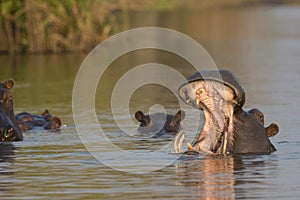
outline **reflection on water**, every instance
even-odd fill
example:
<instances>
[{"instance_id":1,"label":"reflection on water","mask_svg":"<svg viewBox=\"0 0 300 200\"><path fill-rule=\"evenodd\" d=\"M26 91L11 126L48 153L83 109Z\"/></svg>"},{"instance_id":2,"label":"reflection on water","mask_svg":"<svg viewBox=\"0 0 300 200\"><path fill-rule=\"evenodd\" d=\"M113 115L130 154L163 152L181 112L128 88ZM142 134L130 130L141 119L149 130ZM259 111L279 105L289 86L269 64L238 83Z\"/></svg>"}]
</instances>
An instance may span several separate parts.
<instances>
[{"instance_id":1,"label":"reflection on water","mask_svg":"<svg viewBox=\"0 0 300 200\"><path fill-rule=\"evenodd\" d=\"M184 173L183 180L182 180L176 184L181 185L186 187L190 187L192 186L198 188L199 192L197 195L201 195L202 199L235 199L235 192L234 185L236 184L234 175L235 169L238 169L241 161L241 159L235 158L230 156L226 157L214 157L208 156L202 159L195 159L194 156L191 158L183 158L175 165L177 169L177 177Z\"/></svg>"},{"instance_id":2,"label":"reflection on water","mask_svg":"<svg viewBox=\"0 0 300 200\"><path fill-rule=\"evenodd\" d=\"M91 156L80 141L74 125L72 114L72 88L76 73L85 55L44 55L10 56L0 55L0 80L15 78L16 86L13 90L15 112L27 111L39 114L46 108L63 119L64 126L61 132L57 133L34 132L25 134L24 142L8 143L0 143L0 199L96 199L248 199L295 199L299 196L300 180L298 176L300 163L299 145L300 141L298 132L300 127L298 113L300 112L298 104L300 97L297 89L300 85L300 62L298 56L300 45L299 7L254 7L204 11L150 12L134 12L129 14L128 28L142 26L161 26L176 29L191 36L202 44L209 52L218 65L229 69L236 75L247 93L246 108L257 107L264 112L267 124L274 122L279 123L280 133L271 139L278 151L271 155L258 155L217 157L184 155L180 159L161 169L143 174L133 174L120 172L106 166ZM145 149L155 150L170 141L163 139L157 141L147 137L141 138L135 132L138 124L128 117L125 111L121 109L117 116L112 116L110 109L110 96L115 83L123 74L134 66L150 62L157 62L171 66L187 77L193 70L185 60L167 52L146 50L134 52L130 55L124 56L114 62L98 85L96 97L96 108L99 121L112 141L122 148L133 152ZM171 91L155 86L145 86L136 91L131 99L129 112L132 116L137 109L147 112L154 102L163 105L169 113L176 113L179 105ZM118 117L123 125L131 131L132 135L124 135L115 123L114 117ZM89 133L95 125L87 123L82 125ZM126 158L118 158L113 161L121 165ZM191 137L190 129L187 125L186 134ZM119 153L108 152L115 158ZM139 163L140 158L132 161L132 164ZM188 120L185 124L192 124Z\"/></svg>"},{"instance_id":3,"label":"reflection on water","mask_svg":"<svg viewBox=\"0 0 300 200\"><path fill-rule=\"evenodd\" d=\"M3 192L8 193L13 192L12 183L11 185L10 178L12 176L14 176L14 167L13 167L15 160L15 146L11 143L0 143L0 175L1 179L0 186L0 193Z\"/></svg>"},{"instance_id":4,"label":"reflection on water","mask_svg":"<svg viewBox=\"0 0 300 200\"><path fill-rule=\"evenodd\" d=\"M12 162L14 161L15 153L15 148L13 144L11 143L0 143L0 162Z\"/></svg>"},{"instance_id":5,"label":"reflection on water","mask_svg":"<svg viewBox=\"0 0 300 200\"><path fill-rule=\"evenodd\" d=\"M262 191L271 184L269 179L273 179L279 169L276 157L268 158L264 156L229 156L225 157L217 156L209 156L202 158L195 159L195 157L184 156L175 164L177 175L181 179L175 184L189 188L193 188L195 197L202 199L224 199L255 198L269 198L268 194Z\"/></svg>"}]
</instances>

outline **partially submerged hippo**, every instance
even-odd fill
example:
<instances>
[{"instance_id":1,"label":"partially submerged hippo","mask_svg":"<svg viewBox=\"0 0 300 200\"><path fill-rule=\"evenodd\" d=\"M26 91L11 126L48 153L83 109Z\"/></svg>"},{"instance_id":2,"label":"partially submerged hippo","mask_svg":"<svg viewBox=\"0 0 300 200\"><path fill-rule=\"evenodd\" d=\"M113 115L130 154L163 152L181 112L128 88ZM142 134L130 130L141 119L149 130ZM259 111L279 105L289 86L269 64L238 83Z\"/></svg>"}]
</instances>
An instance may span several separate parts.
<instances>
[{"instance_id":1,"label":"partially submerged hippo","mask_svg":"<svg viewBox=\"0 0 300 200\"><path fill-rule=\"evenodd\" d=\"M0 82L0 141L21 141L23 140L23 136L21 131L17 124L14 113L13 106L13 99L12 94L10 90L14 87L14 81L12 80L8 80L4 82Z\"/></svg>"},{"instance_id":2,"label":"partially submerged hippo","mask_svg":"<svg viewBox=\"0 0 300 200\"><path fill-rule=\"evenodd\" d=\"M40 128L42 128L46 130L55 131L59 131L62 123L59 117L54 117L50 114L48 110L46 109L41 115L37 115L26 112L23 112L16 115L16 119L19 126L22 131L26 131L31 130L37 127Z\"/></svg>"},{"instance_id":3,"label":"partially submerged hippo","mask_svg":"<svg viewBox=\"0 0 300 200\"><path fill-rule=\"evenodd\" d=\"M145 115L142 111L138 111L135 113L135 117L138 122L140 122L140 125L138 129L138 132L143 133L155 133L154 137L157 137L165 134L166 133L170 133L174 135L180 130L180 123L182 119L183 121L184 115L184 111L180 110L174 115L173 115L162 113L156 113L149 115Z\"/></svg>"},{"instance_id":4,"label":"partially submerged hippo","mask_svg":"<svg viewBox=\"0 0 300 200\"><path fill-rule=\"evenodd\" d=\"M214 154L251 153L260 154L268 154L277 150L270 141L268 137L278 134L279 129L277 125L273 123L267 128L264 127L264 116L262 112L257 109L253 109L247 112L242 109L245 102L245 92L235 78L232 73L226 70L215 71L201 71L194 74L188 78L186 83L182 84L179 88L179 96L188 104L198 109L203 110L204 114L206 120L201 132L193 143L188 145L189 150Z\"/></svg>"}]
</instances>

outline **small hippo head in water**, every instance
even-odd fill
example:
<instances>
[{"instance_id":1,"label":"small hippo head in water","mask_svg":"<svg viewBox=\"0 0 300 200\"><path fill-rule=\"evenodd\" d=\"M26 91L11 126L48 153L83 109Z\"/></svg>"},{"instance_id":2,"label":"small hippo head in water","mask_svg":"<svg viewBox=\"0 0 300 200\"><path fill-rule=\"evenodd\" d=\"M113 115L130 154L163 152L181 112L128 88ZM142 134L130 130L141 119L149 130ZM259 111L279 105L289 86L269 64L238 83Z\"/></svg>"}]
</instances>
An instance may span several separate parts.
<instances>
[{"instance_id":1,"label":"small hippo head in water","mask_svg":"<svg viewBox=\"0 0 300 200\"><path fill-rule=\"evenodd\" d=\"M272 124L266 128L264 126L264 116L262 112L257 109L253 109L247 112L242 109L245 102L245 93L231 72L224 70L218 71L201 71L196 73L187 79L187 82L180 86L179 91L179 96L188 104L198 109L203 110L204 114L206 120L201 132L191 146L189 144L189 150L199 151L208 153L217 154L245 153L268 154L277 150L270 142L269 137L277 134L279 130L277 124Z\"/></svg>"},{"instance_id":2,"label":"small hippo head in water","mask_svg":"<svg viewBox=\"0 0 300 200\"><path fill-rule=\"evenodd\" d=\"M145 115L142 111L138 111L135 113L135 117L138 122L140 122L140 127L139 125L138 131L141 133L156 133L155 137L162 135L165 133L172 133L176 134L180 128L180 123L184 118L184 111L180 110L174 115L173 115L162 113L156 113L148 115Z\"/></svg>"},{"instance_id":3,"label":"small hippo head in water","mask_svg":"<svg viewBox=\"0 0 300 200\"><path fill-rule=\"evenodd\" d=\"M23 136L22 133L17 124L16 121L13 108L13 99L12 94L10 90L14 87L14 81L12 80L8 80L4 82L0 82L0 141L19 141L23 140Z\"/></svg>"},{"instance_id":4,"label":"small hippo head in water","mask_svg":"<svg viewBox=\"0 0 300 200\"><path fill-rule=\"evenodd\" d=\"M45 111L40 115L33 114L26 112L19 113L16 115L16 119L19 126L22 131L26 131L31 130L37 128L41 128L45 130L55 131L59 131L62 123L59 117L53 117L47 109L45 109Z\"/></svg>"}]
</instances>

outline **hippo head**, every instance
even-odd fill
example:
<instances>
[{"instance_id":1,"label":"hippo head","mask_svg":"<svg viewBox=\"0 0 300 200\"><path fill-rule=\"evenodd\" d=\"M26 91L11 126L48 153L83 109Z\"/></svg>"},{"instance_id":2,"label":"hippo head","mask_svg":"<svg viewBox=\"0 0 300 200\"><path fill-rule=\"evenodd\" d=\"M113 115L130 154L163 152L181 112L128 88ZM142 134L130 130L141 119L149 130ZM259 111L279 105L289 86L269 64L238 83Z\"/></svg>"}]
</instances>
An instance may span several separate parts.
<instances>
[{"instance_id":1,"label":"hippo head","mask_svg":"<svg viewBox=\"0 0 300 200\"><path fill-rule=\"evenodd\" d=\"M60 131L60 128L62 124L61 119L58 117L52 117L49 122L48 122L44 125L44 129L46 130L50 130L56 132L56 131Z\"/></svg>"},{"instance_id":2,"label":"hippo head","mask_svg":"<svg viewBox=\"0 0 300 200\"><path fill-rule=\"evenodd\" d=\"M19 141L23 140L23 138L22 133L17 124L16 121L13 109L13 101L12 94L10 90L11 89L12 89L14 85L14 81L12 80L8 80L4 82L0 82L0 141Z\"/></svg>"},{"instance_id":3,"label":"hippo head","mask_svg":"<svg viewBox=\"0 0 300 200\"><path fill-rule=\"evenodd\" d=\"M31 130L35 128L39 128L41 127L45 129L45 130L49 130L54 132L59 131L62 124L61 119L58 117L53 117L50 113L48 109L44 109L46 110L40 115L37 115L26 112L22 112L17 114L16 116L16 120L19 126L19 127L22 131L26 131Z\"/></svg>"},{"instance_id":4,"label":"hippo head","mask_svg":"<svg viewBox=\"0 0 300 200\"><path fill-rule=\"evenodd\" d=\"M188 104L203 111L206 120L201 132L198 136L197 140L191 145L189 145L189 149L214 154L243 153L270 153L276 150L269 140L268 135L276 134L278 131L278 126L275 124L267 128L264 127L263 114L259 110L254 109L250 112L243 111L242 107L245 102L245 92L232 74L232 73L226 70L222 70L218 71L204 71L198 72L188 78L187 82L180 86L179 91L179 96Z\"/></svg>"},{"instance_id":5,"label":"hippo head","mask_svg":"<svg viewBox=\"0 0 300 200\"><path fill-rule=\"evenodd\" d=\"M181 121L184 117L184 111L180 110L174 115L171 115L163 113L156 113L148 115L144 114L142 111L138 111L135 113L135 117L138 122L140 122L140 127L139 125L138 131L142 133L151 133L149 132L156 133L177 133L180 128L180 123Z\"/></svg>"}]
</instances>

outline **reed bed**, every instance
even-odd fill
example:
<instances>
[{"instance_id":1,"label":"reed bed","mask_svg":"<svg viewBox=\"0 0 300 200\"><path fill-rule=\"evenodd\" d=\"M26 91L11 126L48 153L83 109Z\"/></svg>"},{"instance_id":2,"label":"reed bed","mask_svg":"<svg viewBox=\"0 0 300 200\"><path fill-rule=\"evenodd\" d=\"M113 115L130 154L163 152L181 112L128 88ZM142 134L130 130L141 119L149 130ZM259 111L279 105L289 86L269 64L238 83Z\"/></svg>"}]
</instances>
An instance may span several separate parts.
<instances>
[{"instance_id":1,"label":"reed bed","mask_svg":"<svg viewBox=\"0 0 300 200\"><path fill-rule=\"evenodd\" d=\"M89 51L102 41L111 35L125 29L129 28L127 19L129 10L151 9L158 10L185 9L195 9L199 10L217 6L221 7L225 7L245 5L261 3L270 3L277 4L295 2L300 2L297 0L106 0L105 0L0 0L0 53L56 53L72 51Z\"/></svg>"},{"instance_id":2,"label":"reed bed","mask_svg":"<svg viewBox=\"0 0 300 200\"><path fill-rule=\"evenodd\" d=\"M38 53L43 53L54 52L54 53L70 51L88 51L100 42L107 38L112 33L113 19L113 13L121 10L126 9L127 2L123 0L114 1L102 0L65 0L61 1L53 0L3 0L0 4L0 52L5 53L21 52ZM113 24L116 30L118 28L117 24Z\"/></svg>"}]
</instances>

